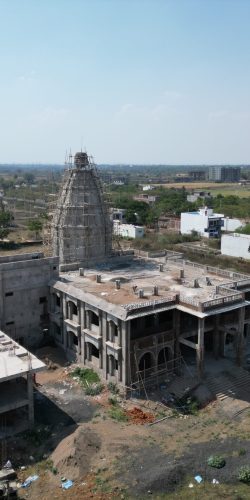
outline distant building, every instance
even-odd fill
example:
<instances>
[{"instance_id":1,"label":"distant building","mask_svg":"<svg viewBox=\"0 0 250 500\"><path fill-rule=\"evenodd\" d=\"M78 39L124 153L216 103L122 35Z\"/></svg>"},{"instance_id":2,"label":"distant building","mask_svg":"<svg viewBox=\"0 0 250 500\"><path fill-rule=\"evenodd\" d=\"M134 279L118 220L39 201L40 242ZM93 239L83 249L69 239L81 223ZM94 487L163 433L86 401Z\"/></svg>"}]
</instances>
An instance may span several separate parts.
<instances>
[{"instance_id":1,"label":"distant building","mask_svg":"<svg viewBox=\"0 0 250 500\"><path fill-rule=\"evenodd\" d=\"M243 227L245 226L245 222L239 219L224 217L223 219L224 223L222 227L222 231L234 232L241 227Z\"/></svg>"},{"instance_id":2,"label":"distant building","mask_svg":"<svg viewBox=\"0 0 250 500\"><path fill-rule=\"evenodd\" d=\"M208 173L204 170L195 170L193 171L189 171L188 174L192 181L201 181L206 180L207 174Z\"/></svg>"},{"instance_id":3,"label":"distant building","mask_svg":"<svg viewBox=\"0 0 250 500\"><path fill-rule=\"evenodd\" d=\"M152 204L159 200L159 196L155 195L141 194L139 195L137 195L133 196L133 200L138 201L144 202L148 204Z\"/></svg>"},{"instance_id":4,"label":"distant building","mask_svg":"<svg viewBox=\"0 0 250 500\"><path fill-rule=\"evenodd\" d=\"M249 260L250 258L250 235L243 234L237 233L232 234L226 234L222 235L221 244L221 254L234 257L243 258Z\"/></svg>"},{"instance_id":5,"label":"distant building","mask_svg":"<svg viewBox=\"0 0 250 500\"><path fill-rule=\"evenodd\" d=\"M158 228L161 233L172 232L180 232L180 217L176 216L175 216L171 215L166 215L159 217L158 222Z\"/></svg>"},{"instance_id":6,"label":"distant building","mask_svg":"<svg viewBox=\"0 0 250 500\"><path fill-rule=\"evenodd\" d=\"M143 191L150 191L155 189L155 187L151 185L143 185L142 188Z\"/></svg>"},{"instance_id":7,"label":"distant building","mask_svg":"<svg viewBox=\"0 0 250 500\"><path fill-rule=\"evenodd\" d=\"M117 221L125 223L126 221L125 212L126 214L126 209L116 208L111 208L111 220L113 221Z\"/></svg>"},{"instance_id":8,"label":"distant building","mask_svg":"<svg viewBox=\"0 0 250 500\"><path fill-rule=\"evenodd\" d=\"M221 233L221 228L223 224L223 214L213 213L213 210L206 207L194 212L189 212L181 213L181 234L190 234L195 230L200 236L208 238L213 237L220 237Z\"/></svg>"},{"instance_id":9,"label":"distant building","mask_svg":"<svg viewBox=\"0 0 250 500\"><path fill-rule=\"evenodd\" d=\"M229 167L214 165L216 166L210 166L209 169L209 181L218 182L239 182L240 178L241 171L240 167Z\"/></svg>"},{"instance_id":10,"label":"distant building","mask_svg":"<svg viewBox=\"0 0 250 500\"><path fill-rule=\"evenodd\" d=\"M187 195L187 201L194 203L195 202L200 198L204 200L207 198L211 198L211 194L210 192L202 191L193 191L193 193Z\"/></svg>"},{"instance_id":11,"label":"distant building","mask_svg":"<svg viewBox=\"0 0 250 500\"><path fill-rule=\"evenodd\" d=\"M142 238L144 235L144 228L140 226L136 226L132 224L121 224L118 222L114 222L113 226L113 230L114 234L122 237L135 238Z\"/></svg>"}]
</instances>

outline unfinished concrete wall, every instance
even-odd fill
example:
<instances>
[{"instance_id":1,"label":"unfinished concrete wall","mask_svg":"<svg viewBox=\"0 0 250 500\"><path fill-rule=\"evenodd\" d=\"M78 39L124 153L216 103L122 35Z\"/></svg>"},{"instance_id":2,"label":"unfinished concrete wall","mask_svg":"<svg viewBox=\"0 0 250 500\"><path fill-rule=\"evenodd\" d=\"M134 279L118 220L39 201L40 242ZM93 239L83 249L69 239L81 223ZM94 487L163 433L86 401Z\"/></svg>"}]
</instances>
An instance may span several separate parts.
<instances>
[{"instance_id":1,"label":"unfinished concrete wall","mask_svg":"<svg viewBox=\"0 0 250 500\"><path fill-rule=\"evenodd\" d=\"M0 328L13 338L28 346L38 344L42 338L43 330L48 327L48 320L49 280L57 278L59 265L58 258L38 258L36 253L35 258L30 260L26 260L16 261L16 256L14 256L14 262L9 261L0 265Z\"/></svg>"},{"instance_id":2,"label":"unfinished concrete wall","mask_svg":"<svg viewBox=\"0 0 250 500\"><path fill-rule=\"evenodd\" d=\"M59 196L52 224L52 241L53 255L59 256L60 265L67 265L71 268L75 268L86 261L102 259L110 255L112 246L111 240L112 228L108 213L103 197L100 180L97 174L94 164L91 163L86 153L76 153L73 164L66 170L63 186Z\"/></svg>"}]
</instances>

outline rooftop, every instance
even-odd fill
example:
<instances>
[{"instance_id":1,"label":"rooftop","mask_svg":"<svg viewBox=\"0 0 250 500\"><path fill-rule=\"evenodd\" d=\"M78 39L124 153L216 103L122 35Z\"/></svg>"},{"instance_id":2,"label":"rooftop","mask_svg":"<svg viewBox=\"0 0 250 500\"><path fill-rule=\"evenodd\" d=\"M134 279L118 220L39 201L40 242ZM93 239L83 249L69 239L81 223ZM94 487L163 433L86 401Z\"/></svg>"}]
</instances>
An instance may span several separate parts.
<instances>
[{"instance_id":1,"label":"rooftop","mask_svg":"<svg viewBox=\"0 0 250 500\"><path fill-rule=\"evenodd\" d=\"M57 282L52 282L56 289L66 292L70 295L102 309L123 319L129 319L140 314L152 313L152 309L157 311L173 307L178 304L206 314L212 309L226 307L230 304L242 303L244 299L243 291L250 290L250 276L243 275L222 270L208 266L203 266L182 260L162 262L154 260L134 259L118 266L100 266L95 269L85 270L84 276L80 276L78 271L63 273ZM120 280L120 289L116 287L116 280ZM97 278L98 274L102 278Z\"/></svg>"},{"instance_id":2,"label":"rooftop","mask_svg":"<svg viewBox=\"0 0 250 500\"><path fill-rule=\"evenodd\" d=\"M43 370L45 368L45 364L32 354L23 347L21 346L7 335L0 330L0 382L1 382L22 376L28 373L32 373Z\"/></svg>"}]
</instances>

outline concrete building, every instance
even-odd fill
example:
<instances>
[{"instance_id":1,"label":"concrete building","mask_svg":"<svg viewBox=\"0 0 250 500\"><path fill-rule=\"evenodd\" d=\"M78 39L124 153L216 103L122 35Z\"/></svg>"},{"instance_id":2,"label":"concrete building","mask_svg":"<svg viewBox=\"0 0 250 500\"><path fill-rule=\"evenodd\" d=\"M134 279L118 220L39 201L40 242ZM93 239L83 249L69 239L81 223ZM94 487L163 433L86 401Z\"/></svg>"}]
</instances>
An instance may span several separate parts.
<instances>
[{"instance_id":1,"label":"concrete building","mask_svg":"<svg viewBox=\"0 0 250 500\"><path fill-rule=\"evenodd\" d=\"M0 417L2 424L0 430L0 439L4 438L25 430L33 425L34 421L33 377L34 374L44 369L45 364L0 330Z\"/></svg>"},{"instance_id":2,"label":"concrete building","mask_svg":"<svg viewBox=\"0 0 250 500\"><path fill-rule=\"evenodd\" d=\"M180 218L179 216L175 216L172 214L166 214L161 216L160 216L157 223L159 232L164 233L171 232L175 232L179 233L180 231Z\"/></svg>"},{"instance_id":3,"label":"concrete building","mask_svg":"<svg viewBox=\"0 0 250 500\"><path fill-rule=\"evenodd\" d=\"M192 356L196 360L198 377L202 377L206 368L206 356L213 356L217 359L228 355L230 345L230 354L239 365L242 361L250 319L249 303L250 295L250 277L243 275L193 263L177 258L176 262L171 256L165 265L153 259L126 261L124 268L120 264L101 271L86 270L78 272L64 273L62 278L51 282L51 308L50 312L51 332L57 344L63 347L69 359L77 361L98 371L103 379L114 381L126 387L135 386L143 381L159 381L162 374L166 379L166 373L170 374L182 364L184 359L188 362Z\"/></svg>"},{"instance_id":4,"label":"concrete building","mask_svg":"<svg viewBox=\"0 0 250 500\"><path fill-rule=\"evenodd\" d=\"M123 237L134 238L142 238L144 235L144 228L140 226L138 226L131 224L122 224L116 221L114 221L113 227L113 231L115 235Z\"/></svg>"},{"instance_id":5,"label":"concrete building","mask_svg":"<svg viewBox=\"0 0 250 500\"><path fill-rule=\"evenodd\" d=\"M148 184L150 185L142 185L142 190L145 191L150 191L155 189L155 186Z\"/></svg>"},{"instance_id":6,"label":"concrete building","mask_svg":"<svg viewBox=\"0 0 250 500\"><path fill-rule=\"evenodd\" d=\"M139 195L135 195L133 196L133 200L143 202L149 204L153 204L158 201L160 197L156 195L140 194Z\"/></svg>"},{"instance_id":7,"label":"concrete building","mask_svg":"<svg viewBox=\"0 0 250 500\"><path fill-rule=\"evenodd\" d=\"M211 198L211 194L210 192L202 191L193 191L192 193L187 195L187 201L192 202L192 203L196 202L199 198L205 201L205 199L209 199Z\"/></svg>"},{"instance_id":8,"label":"concrete building","mask_svg":"<svg viewBox=\"0 0 250 500\"><path fill-rule=\"evenodd\" d=\"M44 258L42 253L35 253L31 254L22 254L11 256L0 256L0 328L14 339L24 345L34 345L39 343L42 339L49 324L49 283L51 279L58 277L59 269L58 258Z\"/></svg>"},{"instance_id":9,"label":"concrete building","mask_svg":"<svg viewBox=\"0 0 250 500\"><path fill-rule=\"evenodd\" d=\"M250 259L250 235L243 234L237 233L232 234L223 234L221 240L221 254L234 257L241 258L248 260Z\"/></svg>"},{"instance_id":10,"label":"concrete building","mask_svg":"<svg viewBox=\"0 0 250 500\"><path fill-rule=\"evenodd\" d=\"M181 213L181 234L191 234L193 230L203 237L207 238L216 237L220 237L221 231L223 224L223 214L214 213L213 210L205 207L194 212L189 212Z\"/></svg>"},{"instance_id":11,"label":"concrete building","mask_svg":"<svg viewBox=\"0 0 250 500\"><path fill-rule=\"evenodd\" d=\"M240 228L245 226L246 222L239 219L226 217L223 217L223 222L222 231L231 232L233 232Z\"/></svg>"},{"instance_id":12,"label":"concrete building","mask_svg":"<svg viewBox=\"0 0 250 500\"><path fill-rule=\"evenodd\" d=\"M85 264L89 261L99 261L104 259L111 254L112 248L111 241L112 227L107 207L104 200L100 180L97 174L95 166L89 156L85 153L80 152L75 154L74 163L69 163L65 172L65 176L63 184L58 200L52 224L52 240L53 256L59 256L60 265L60 269L73 269Z\"/></svg>"},{"instance_id":13,"label":"concrete building","mask_svg":"<svg viewBox=\"0 0 250 500\"><path fill-rule=\"evenodd\" d=\"M126 219L125 215L126 213L126 209L116 208L111 208L110 211L111 217L111 221L118 221L122 223L126 223Z\"/></svg>"},{"instance_id":14,"label":"concrete building","mask_svg":"<svg viewBox=\"0 0 250 500\"><path fill-rule=\"evenodd\" d=\"M239 182L240 180L241 171L240 167L231 167L215 165L209 167L209 181L218 182Z\"/></svg>"},{"instance_id":15,"label":"concrete building","mask_svg":"<svg viewBox=\"0 0 250 500\"><path fill-rule=\"evenodd\" d=\"M193 170L188 172L188 176L189 176L191 181L197 182L206 180L207 176L207 171L205 170Z\"/></svg>"}]
</instances>

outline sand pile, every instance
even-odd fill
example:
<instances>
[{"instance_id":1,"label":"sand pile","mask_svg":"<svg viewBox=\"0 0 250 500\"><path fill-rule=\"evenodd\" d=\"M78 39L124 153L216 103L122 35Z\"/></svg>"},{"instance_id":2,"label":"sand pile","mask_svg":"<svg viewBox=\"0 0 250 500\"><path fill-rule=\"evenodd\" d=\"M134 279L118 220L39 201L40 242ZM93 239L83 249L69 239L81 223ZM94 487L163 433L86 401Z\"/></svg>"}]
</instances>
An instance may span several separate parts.
<instances>
[{"instance_id":1,"label":"sand pile","mask_svg":"<svg viewBox=\"0 0 250 500\"><path fill-rule=\"evenodd\" d=\"M76 431L72 434L63 439L54 451L51 456L55 468L57 468L60 475L73 480L84 477L90 469L91 459L100 449L100 439L97 434L88 428L78 427Z\"/></svg>"}]
</instances>

